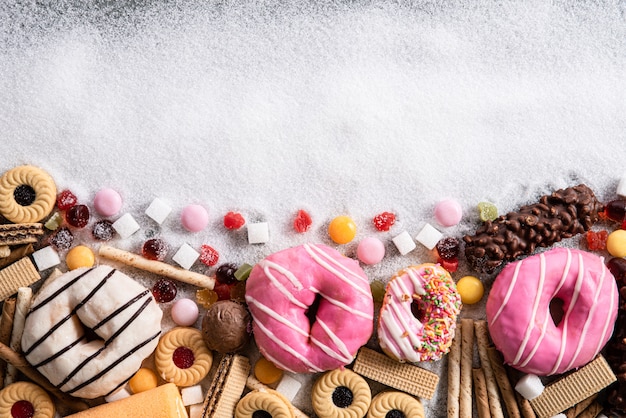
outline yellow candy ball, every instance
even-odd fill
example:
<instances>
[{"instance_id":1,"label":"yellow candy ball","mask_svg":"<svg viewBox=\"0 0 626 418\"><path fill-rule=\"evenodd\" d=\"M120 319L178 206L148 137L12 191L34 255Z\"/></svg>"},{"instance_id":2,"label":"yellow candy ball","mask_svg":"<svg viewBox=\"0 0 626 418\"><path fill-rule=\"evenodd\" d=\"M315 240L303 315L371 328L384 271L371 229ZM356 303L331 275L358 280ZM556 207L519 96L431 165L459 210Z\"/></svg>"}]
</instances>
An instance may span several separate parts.
<instances>
[{"instance_id":1,"label":"yellow candy ball","mask_svg":"<svg viewBox=\"0 0 626 418\"><path fill-rule=\"evenodd\" d=\"M270 385L276 382L281 379L283 375L283 371L279 369L271 362L263 357L262 357L255 363L254 373L256 378L263 384Z\"/></svg>"},{"instance_id":2,"label":"yellow candy ball","mask_svg":"<svg viewBox=\"0 0 626 418\"><path fill-rule=\"evenodd\" d=\"M348 243L354 239L356 234L356 224L350 217L341 215L334 218L330 223L328 229L328 233L332 241L338 244L344 244Z\"/></svg>"},{"instance_id":3,"label":"yellow candy ball","mask_svg":"<svg viewBox=\"0 0 626 418\"><path fill-rule=\"evenodd\" d=\"M66 264L69 270L73 270L82 267L86 267L91 268L95 263L95 256L92 250L88 247L81 245L71 249L67 254L66 259Z\"/></svg>"},{"instance_id":4,"label":"yellow candy ball","mask_svg":"<svg viewBox=\"0 0 626 418\"><path fill-rule=\"evenodd\" d=\"M607 239L606 246L607 250L612 256L621 258L626 256L626 230L620 229L614 231L609 234Z\"/></svg>"},{"instance_id":5,"label":"yellow candy ball","mask_svg":"<svg viewBox=\"0 0 626 418\"><path fill-rule=\"evenodd\" d=\"M461 298L462 303L468 305L476 303L482 299L484 292L484 287L482 282L477 277L473 276L464 276L457 282L456 286Z\"/></svg>"},{"instance_id":6,"label":"yellow candy ball","mask_svg":"<svg viewBox=\"0 0 626 418\"><path fill-rule=\"evenodd\" d=\"M131 391L135 394L149 390L157 387L158 381L156 373L150 369L146 368L140 368L135 374L129 381L129 387Z\"/></svg>"}]
</instances>

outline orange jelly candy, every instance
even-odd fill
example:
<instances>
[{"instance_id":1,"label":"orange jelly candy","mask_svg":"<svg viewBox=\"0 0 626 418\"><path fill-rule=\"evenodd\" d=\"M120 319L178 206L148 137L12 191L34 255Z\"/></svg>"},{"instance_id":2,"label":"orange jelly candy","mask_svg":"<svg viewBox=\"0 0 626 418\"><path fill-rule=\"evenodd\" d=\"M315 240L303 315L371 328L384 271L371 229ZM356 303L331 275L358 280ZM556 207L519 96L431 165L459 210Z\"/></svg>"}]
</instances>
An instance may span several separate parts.
<instances>
[{"instance_id":1,"label":"orange jelly candy","mask_svg":"<svg viewBox=\"0 0 626 418\"><path fill-rule=\"evenodd\" d=\"M261 357L256 363L254 369L254 373L256 378L262 383L268 385L275 383L282 378L283 374L282 370L277 368L273 363L263 357Z\"/></svg>"}]
</instances>

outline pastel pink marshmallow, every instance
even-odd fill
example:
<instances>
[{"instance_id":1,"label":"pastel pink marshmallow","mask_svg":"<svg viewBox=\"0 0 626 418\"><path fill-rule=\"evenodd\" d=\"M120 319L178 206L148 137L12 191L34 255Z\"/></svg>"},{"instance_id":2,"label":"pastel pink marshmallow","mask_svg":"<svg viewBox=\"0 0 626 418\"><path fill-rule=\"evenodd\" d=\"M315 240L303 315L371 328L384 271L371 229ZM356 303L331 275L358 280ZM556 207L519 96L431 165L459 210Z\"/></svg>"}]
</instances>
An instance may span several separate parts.
<instances>
[{"instance_id":1,"label":"pastel pink marshmallow","mask_svg":"<svg viewBox=\"0 0 626 418\"><path fill-rule=\"evenodd\" d=\"M208 224L209 218L207 210L203 207L197 204L193 204L187 206L182 210L181 219L182 224L185 229L191 232L198 232L204 229Z\"/></svg>"},{"instance_id":2,"label":"pastel pink marshmallow","mask_svg":"<svg viewBox=\"0 0 626 418\"><path fill-rule=\"evenodd\" d=\"M177 325L182 326L190 326L194 324L198 318L199 314L199 310L197 304L191 299L184 298L180 299L173 304L171 310L171 315L172 319Z\"/></svg>"},{"instance_id":3,"label":"pastel pink marshmallow","mask_svg":"<svg viewBox=\"0 0 626 418\"><path fill-rule=\"evenodd\" d=\"M441 201L436 205L434 214L436 219L439 224L445 227L448 227L456 225L459 223L462 217L462 208L459 202L453 199L447 199Z\"/></svg>"},{"instance_id":4,"label":"pastel pink marshmallow","mask_svg":"<svg viewBox=\"0 0 626 418\"><path fill-rule=\"evenodd\" d=\"M118 192L110 188L104 188L97 192L95 196L93 204L96 211L99 214L106 217L113 216L119 213L122 206L122 198Z\"/></svg>"},{"instance_id":5,"label":"pastel pink marshmallow","mask_svg":"<svg viewBox=\"0 0 626 418\"><path fill-rule=\"evenodd\" d=\"M368 237L361 240L358 245L357 250L357 256L359 260L365 264L370 265L376 264L380 262L384 257L385 253L385 248L383 242L377 238L372 237Z\"/></svg>"}]
</instances>

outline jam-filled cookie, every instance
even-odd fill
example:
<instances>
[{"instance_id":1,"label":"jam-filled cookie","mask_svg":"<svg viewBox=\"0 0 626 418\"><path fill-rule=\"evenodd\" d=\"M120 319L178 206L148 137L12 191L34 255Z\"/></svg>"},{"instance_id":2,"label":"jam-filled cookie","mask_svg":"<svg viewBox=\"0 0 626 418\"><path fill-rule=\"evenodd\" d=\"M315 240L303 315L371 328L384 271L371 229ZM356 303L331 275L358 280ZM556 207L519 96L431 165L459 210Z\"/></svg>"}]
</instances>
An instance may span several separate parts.
<instances>
[{"instance_id":1,"label":"jam-filled cookie","mask_svg":"<svg viewBox=\"0 0 626 418\"><path fill-rule=\"evenodd\" d=\"M170 382L182 387L191 386L200 382L208 373L212 364L212 354L207 347L203 340L201 331L197 329L186 327L176 327L161 337L155 352L155 365L158 373L165 381Z\"/></svg>"},{"instance_id":2,"label":"jam-filled cookie","mask_svg":"<svg viewBox=\"0 0 626 418\"><path fill-rule=\"evenodd\" d=\"M397 391L386 391L378 394L373 398L366 418L424 418L424 410L421 402L417 399L405 393Z\"/></svg>"},{"instance_id":3,"label":"jam-filled cookie","mask_svg":"<svg viewBox=\"0 0 626 418\"><path fill-rule=\"evenodd\" d=\"M283 418L294 418L295 416L291 404L283 395L276 391L271 389L255 390L249 393L238 402L235 412L235 418L253 418L260 417Z\"/></svg>"},{"instance_id":4,"label":"jam-filled cookie","mask_svg":"<svg viewBox=\"0 0 626 418\"><path fill-rule=\"evenodd\" d=\"M342 370L334 370L326 373L317 380L312 391L312 406L318 416L322 417L351 418L362 417L366 414L371 402L371 391L367 382L359 374L347 369Z\"/></svg>"},{"instance_id":5,"label":"jam-filled cookie","mask_svg":"<svg viewBox=\"0 0 626 418\"><path fill-rule=\"evenodd\" d=\"M56 186L54 181L48 173L37 167L29 165L22 165L14 168L4 173L0 178L0 214L10 221L16 223L31 223L40 221L53 210L56 199Z\"/></svg>"},{"instance_id":6,"label":"jam-filled cookie","mask_svg":"<svg viewBox=\"0 0 626 418\"><path fill-rule=\"evenodd\" d=\"M12 417L19 418L23 417L38 418L53 418L55 414L55 406L47 392L34 383L26 382L16 382L3 389L0 393L0 417Z\"/></svg>"}]
</instances>

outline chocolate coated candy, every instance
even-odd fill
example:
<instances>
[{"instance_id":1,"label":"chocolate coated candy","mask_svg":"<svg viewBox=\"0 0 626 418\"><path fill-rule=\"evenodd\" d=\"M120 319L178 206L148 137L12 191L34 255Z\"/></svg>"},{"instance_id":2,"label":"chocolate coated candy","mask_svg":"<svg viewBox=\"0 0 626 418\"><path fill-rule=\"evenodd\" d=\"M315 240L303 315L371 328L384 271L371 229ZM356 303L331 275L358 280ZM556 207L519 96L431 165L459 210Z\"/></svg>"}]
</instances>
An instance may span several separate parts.
<instances>
[{"instance_id":1,"label":"chocolate coated candy","mask_svg":"<svg viewBox=\"0 0 626 418\"><path fill-rule=\"evenodd\" d=\"M244 305L228 300L223 300L212 304L207 310L202 322L202 330L203 338L208 348L216 351L220 353L231 353L239 351L244 348L250 338L250 327L251 317Z\"/></svg>"}]
</instances>

